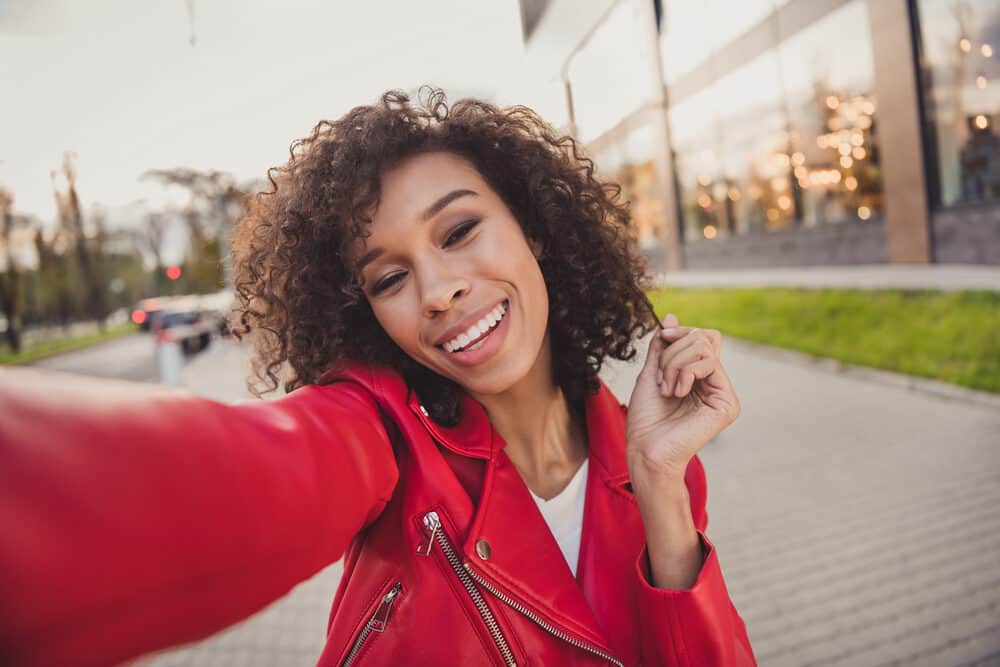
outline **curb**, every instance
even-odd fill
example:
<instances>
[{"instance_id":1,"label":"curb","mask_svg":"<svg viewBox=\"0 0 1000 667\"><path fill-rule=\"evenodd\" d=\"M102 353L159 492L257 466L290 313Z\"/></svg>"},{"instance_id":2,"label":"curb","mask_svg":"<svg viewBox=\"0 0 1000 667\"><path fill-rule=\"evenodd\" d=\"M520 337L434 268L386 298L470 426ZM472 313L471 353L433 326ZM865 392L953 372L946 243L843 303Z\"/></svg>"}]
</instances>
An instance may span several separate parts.
<instances>
[{"instance_id":1,"label":"curb","mask_svg":"<svg viewBox=\"0 0 1000 667\"><path fill-rule=\"evenodd\" d=\"M809 366L833 373L841 374L949 400L973 404L1000 411L1000 394L996 394L964 387L937 380L908 375L871 367L856 365L825 357L815 357L806 353L785 348L780 348L730 336L725 336L726 343L775 360Z\"/></svg>"}]
</instances>

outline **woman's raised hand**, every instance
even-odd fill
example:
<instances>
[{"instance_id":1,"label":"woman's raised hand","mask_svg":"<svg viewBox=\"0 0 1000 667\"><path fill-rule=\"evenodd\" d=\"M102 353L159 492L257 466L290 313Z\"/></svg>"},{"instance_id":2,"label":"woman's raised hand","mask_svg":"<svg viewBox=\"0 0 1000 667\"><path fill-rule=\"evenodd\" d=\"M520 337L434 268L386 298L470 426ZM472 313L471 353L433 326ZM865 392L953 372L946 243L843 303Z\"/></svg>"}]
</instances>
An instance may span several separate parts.
<instances>
[{"instance_id":1,"label":"woman's raised hand","mask_svg":"<svg viewBox=\"0 0 1000 667\"><path fill-rule=\"evenodd\" d=\"M663 319L664 329L658 329L653 336L644 366L639 374L630 400L627 421L627 459L633 482L639 477L682 481L689 461L704 445L735 421L740 412L740 404L729 378L721 364L721 335L719 331L680 326L676 316L669 314Z\"/></svg>"}]
</instances>

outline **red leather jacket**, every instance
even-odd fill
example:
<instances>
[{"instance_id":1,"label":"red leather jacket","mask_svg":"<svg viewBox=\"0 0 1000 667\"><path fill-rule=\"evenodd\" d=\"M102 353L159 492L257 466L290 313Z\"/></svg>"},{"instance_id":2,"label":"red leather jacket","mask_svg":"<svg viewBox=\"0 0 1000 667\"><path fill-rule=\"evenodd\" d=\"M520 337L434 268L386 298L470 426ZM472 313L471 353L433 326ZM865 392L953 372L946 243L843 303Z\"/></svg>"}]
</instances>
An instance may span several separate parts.
<instances>
[{"instance_id":1,"label":"red leather jacket","mask_svg":"<svg viewBox=\"0 0 1000 667\"><path fill-rule=\"evenodd\" d=\"M164 390L137 391L133 385L101 384L97 394L86 380L67 379L57 386L13 374L0 390L0 663L27 666L108 665L163 647L202 638L255 612L343 555L345 572L333 603L326 645L318 665L633 665L738 666L755 664L744 626L728 595L714 548L701 533L707 557L691 590L663 590L651 587L640 514L629 486L624 447L625 411L605 386L585 404L590 456L578 570L575 578L480 404L465 396L461 424L447 429L430 420L400 377L392 371L355 366L276 401L227 405ZM704 532L706 491L703 467L694 459L686 475L696 527Z\"/></svg>"}]
</instances>

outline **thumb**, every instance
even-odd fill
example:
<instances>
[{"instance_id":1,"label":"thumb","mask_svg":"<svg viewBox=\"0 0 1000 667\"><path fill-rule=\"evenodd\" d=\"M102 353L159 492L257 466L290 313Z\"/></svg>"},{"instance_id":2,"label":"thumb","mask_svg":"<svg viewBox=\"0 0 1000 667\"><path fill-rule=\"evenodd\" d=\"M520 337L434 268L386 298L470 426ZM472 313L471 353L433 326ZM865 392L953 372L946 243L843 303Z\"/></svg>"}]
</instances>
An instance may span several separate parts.
<instances>
[{"instance_id":1,"label":"thumb","mask_svg":"<svg viewBox=\"0 0 1000 667\"><path fill-rule=\"evenodd\" d=\"M639 382L656 384L659 370L659 361L661 354L665 348L666 344L659 332L659 328L653 331L644 364L637 378Z\"/></svg>"}]
</instances>

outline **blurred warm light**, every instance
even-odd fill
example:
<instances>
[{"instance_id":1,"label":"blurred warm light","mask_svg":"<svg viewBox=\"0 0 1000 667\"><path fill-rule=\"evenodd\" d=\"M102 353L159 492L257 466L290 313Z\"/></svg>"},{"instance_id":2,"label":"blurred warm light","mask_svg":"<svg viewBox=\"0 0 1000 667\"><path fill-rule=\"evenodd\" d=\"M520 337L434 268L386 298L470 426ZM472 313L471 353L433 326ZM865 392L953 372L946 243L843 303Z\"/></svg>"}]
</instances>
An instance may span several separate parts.
<instances>
[{"instance_id":1,"label":"blurred warm light","mask_svg":"<svg viewBox=\"0 0 1000 667\"><path fill-rule=\"evenodd\" d=\"M779 176L771 179L771 185L774 190L779 191L783 191L788 189L789 184L787 178L783 176Z\"/></svg>"},{"instance_id":2,"label":"blurred warm light","mask_svg":"<svg viewBox=\"0 0 1000 667\"><path fill-rule=\"evenodd\" d=\"M843 168L848 169L852 167L854 160L849 156L842 156L840 159L840 164Z\"/></svg>"},{"instance_id":3,"label":"blurred warm light","mask_svg":"<svg viewBox=\"0 0 1000 667\"><path fill-rule=\"evenodd\" d=\"M178 280L181 276L181 267L174 265L166 268L166 274L169 279L173 281Z\"/></svg>"},{"instance_id":4,"label":"blurred warm light","mask_svg":"<svg viewBox=\"0 0 1000 667\"><path fill-rule=\"evenodd\" d=\"M840 102L837 96L831 95L826 98L826 104L830 110L834 110L838 108Z\"/></svg>"},{"instance_id":5,"label":"blurred warm light","mask_svg":"<svg viewBox=\"0 0 1000 667\"><path fill-rule=\"evenodd\" d=\"M712 203L712 199L709 195L705 193L701 193L697 198L697 202L701 207L706 209L710 207Z\"/></svg>"},{"instance_id":6,"label":"blurred warm light","mask_svg":"<svg viewBox=\"0 0 1000 667\"><path fill-rule=\"evenodd\" d=\"M805 166L799 165L794 170L794 174L797 179L801 180L807 178L809 174L809 170Z\"/></svg>"},{"instance_id":7,"label":"blurred warm light","mask_svg":"<svg viewBox=\"0 0 1000 667\"><path fill-rule=\"evenodd\" d=\"M851 138L851 144L854 146L862 146L864 143L864 138L862 132L853 132Z\"/></svg>"},{"instance_id":8,"label":"blurred warm light","mask_svg":"<svg viewBox=\"0 0 1000 667\"><path fill-rule=\"evenodd\" d=\"M769 221L773 222L777 221L780 217L780 213L777 209L773 208L769 208L767 211L767 217Z\"/></svg>"},{"instance_id":9,"label":"blurred warm light","mask_svg":"<svg viewBox=\"0 0 1000 667\"><path fill-rule=\"evenodd\" d=\"M756 200L760 198L762 194L762 190L759 186L755 184L751 184L748 188L748 193L752 199Z\"/></svg>"},{"instance_id":10,"label":"blurred warm light","mask_svg":"<svg viewBox=\"0 0 1000 667\"><path fill-rule=\"evenodd\" d=\"M716 237L717 233L716 227L712 225L706 225L703 230L703 234L706 239L712 239Z\"/></svg>"},{"instance_id":11,"label":"blurred warm light","mask_svg":"<svg viewBox=\"0 0 1000 667\"><path fill-rule=\"evenodd\" d=\"M976 77L976 84L977 88L981 89L985 89L987 86L987 80L985 76L981 75Z\"/></svg>"},{"instance_id":12,"label":"blurred warm light","mask_svg":"<svg viewBox=\"0 0 1000 667\"><path fill-rule=\"evenodd\" d=\"M966 38L962 38L959 42L959 46L960 50L967 53L971 51L972 45L970 40Z\"/></svg>"},{"instance_id":13,"label":"blurred warm light","mask_svg":"<svg viewBox=\"0 0 1000 667\"><path fill-rule=\"evenodd\" d=\"M860 206L857 210L858 217L862 220L868 220L871 216L871 209L866 206Z\"/></svg>"},{"instance_id":14,"label":"blurred warm light","mask_svg":"<svg viewBox=\"0 0 1000 667\"><path fill-rule=\"evenodd\" d=\"M803 164L805 160L805 155L801 152L795 152L792 156L791 160L794 165L799 166Z\"/></svg>"},{"instance_id":15,"label":"blurred warm light","mask_svg":"<svg viewBox=\"0 0 1000 667\"><path fill-rule=\"evenodd\" d=\"M731 187L728 192L728 197L733 201L739 201L741 198L741 193L739 189L735 187Z\"/></svg>"},{"instance_id":16,"label":"blurred warm light","mask_svg":"<svg viewBox=\"0 0 1000 667\"><path fill-rule=\"evenodd\" d=\"M790 165L790 159L788 155L784 153L777 153L776 156L776 161L781 167L786 168Z\"/></svg>"},{"instance_id":17,"label":"blurred warm light","mask_svg":"<svg viewBox=\"0 0 1000 667\"><path fill-rule=\"evenodd\" d=\"M863 116L858 119L857 126L862 129L867 129L871 127L872 121L871 117L867 116Z\"/></svg>"},{"instance_id":18,"label":"blurred warm light","mask_svg":"<svg viewBox=\"0 0 1000 667\"><path fill-rule=\"evenodd\" d=\"M781 195L777 201L778 205L781 210L786 211L790 209L792 204L791 198L787 195Z\"/></svg>"},{"instance_id":19,"label":"blurred warm light","mask_svg":"<svg viewBox=\"0 0 1000 667\"><path fill-rule=\"evenodd\" d=\"M808 189L810 185L808 178L804 177L798 179L798 185L803 189Z\"/></svg>"},{"instance_id":20,"label":"blurred warm light","mask_svg":"<svg viewBox=\"0 0 1000 667\"><path fill-rule=\"evenodd\" d=\"M874 102L868 100L863 103L862 108L863 113L870 116L874 114L876 109Z\"/></svg>"},{"instance_id":21,"label":"blurred warm light","mask_svg":"<svg viewBox=\"0 0 1000 667\"><path fill-rule=\"evenodd\" d=\"M840 182L841 178L841 173L835 169L828 170L818 170L814 171L809 174L809 180L812 185L821 186L829 186Z\"/></svg>"},{"instance_id":22,"label":"blurred warm light","mask_svg":"<svg viewBox=\"0 0 1000 667\"><path fill-rule=\"evenodd\" d=\"M853 158L857 160L863 160L866 156L866 150L862 147L855 147L852 152Z\"/></svg>"},{"instance_id":23,"label":"blurred warm light","mask_svg":"<svg viewBox=\"0 0 1000 667\"><path fill-rule=\"evenodd\" d=\"M698 179L699 184L706 188L711 183L711 179L708 175L701 175Z\"/></svg>"},{"instance_id":24,"label":"blurred warm light","mask_svg":"<svg viewBox=\"0 0 1000 667\"><path fill-rule=\"evenodd\" d=\"M828 143L826 135L821 135L817 137L817 145L821 148L828 148Z\"/></svg>"},{"instance_id":25,"label":"blurred warm light","mask_svg":"<svg viewBox=\"0 0 1000 667\"><path fill-rule=\"evenodd\" d=\"M981 129L985 129L989 126L989 122L988 118L984 115L980 114L975 117L974 122L976 128Z\"/></svg>"},{"instance_id":26,"label":"blurred warm light","mask_svg":"<svg viewBox=\"0 0 1000 667\"><path fill-rule=\"evenodd\" d=\"M981 47L981 53L984 58L991 58L993 55L993 50L990 44L983 44Z\"/></svg>"},{"instance_id":27,"label":"blurred warm light","mask_svg":"<svg viewBox=\"0 0 1000 667\"><path fill-rule=\"evenodd\" d=\"M144 323L147 317L146 312L140 309L132 310L131 319L135 324L140 325Z\"/></svg>"},{"instance_id":28,"label":"blurred warm light","mask_svg":"<svg viewBox=\"0 0 1000 667\"><path fill-rule=\"evenodd\" d=\"M851 191L855 190L858 186L858 182L856 178L852 176L849 176L844 180L844 184L847 190Z\"/></svg>"},{"instance_id":29,"label":"blurred warm light","mask_svg":"<svg viewBox=\"0 0 1000 667\"><path fill-rule=\"evenodd\" d=\"M838 150L841 155L846 155L850 154L852 149L851 144L847 143L842 143L838 146Z\"/></svg>"}]
</instances>

